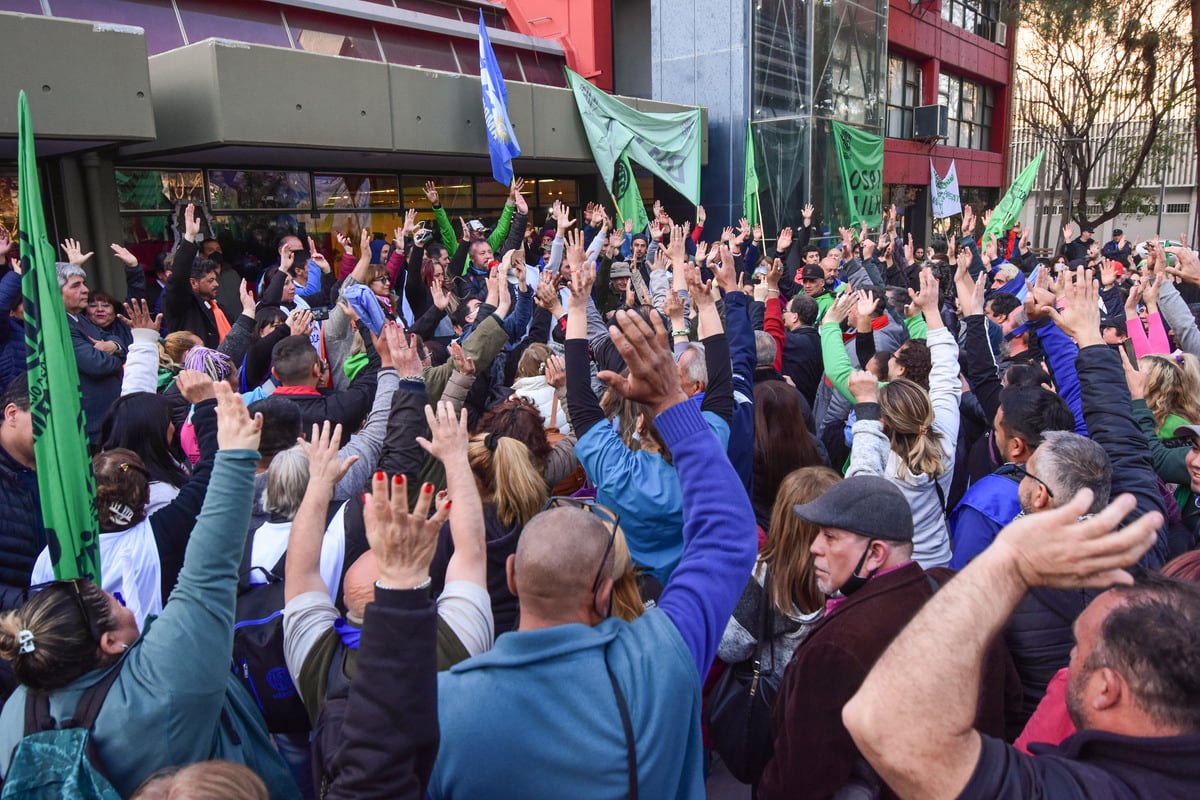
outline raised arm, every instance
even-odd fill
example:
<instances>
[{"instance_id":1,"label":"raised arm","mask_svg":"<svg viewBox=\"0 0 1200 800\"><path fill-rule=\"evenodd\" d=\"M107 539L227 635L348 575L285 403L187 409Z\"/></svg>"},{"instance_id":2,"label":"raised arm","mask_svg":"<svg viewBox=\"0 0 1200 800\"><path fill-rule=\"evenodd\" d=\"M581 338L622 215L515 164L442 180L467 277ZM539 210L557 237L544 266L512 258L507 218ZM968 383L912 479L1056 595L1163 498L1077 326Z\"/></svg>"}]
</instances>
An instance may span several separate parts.
<instances>
[{"instance_id":1,"label":"raised arm","mask_svg":"<svg viewBox=\"0 0 1200 800\"><path fill-rule=\"evenodd\" d=\"M650 326L637 314L621 311L610 335L629 368L628 378L605 370L599 377L624 397L643 403L654 412L656 425L671 452L683 492L683 554L659 600L659 606L678 629L694 659L701 678L711 665L726 625L753 567L758 540L751 505L722 447L693 403L687 402L667 342L667 333L657 315Z\"/></svg>"},{"instance_id":2,"label":"raised arm","mask_svg":"<svg viewBox=\"0 0 1200 800\"><path fill-rule=\"evenodd\" d=\"M162 314L151 317L147 301L134 299L125 304L126 315L118 318L132 329L133 340L127 352L121 390L121 396L137 392L157 393L157 383L159 356L158 345Z\"/></svg>"},{"instance_id":3,"label":"raised arm","mask_svg":"<svg viewBox=\"0 0 1200 800\"><path fill-rule=\"evenodd\" d=\"M341 425L331 426L328 420L321 426L313 425L310 438L305 447L309 461L309 480L303 500L294 518L289 535L285 571L285 603L306 592L326 593L328 589L320 571L320 561L329 505L332 501L335 486L358 459L356 455L343 461L339 456L338 443L341 438Z\"/></svg>"},{"instance_id":4,"label":"raised arm","mask_svg":"<svg viewBox=\"0 0 1200 800\"><path fill-rule=\"evenodd\" d=\"M476 480L468 459L469 434L466 409L456 414L451 403L444 400L439 402L437 411L426 405L425 414L432 438L417 437L417 441L424 450L442 462L445 469L447 487L450 531L455 549L446 568L445 583L456 581L469 581L487 590L487 558L483 510ZM485 625L491 628L492 622L490 616Z\"/></svg>"}]
</instances>

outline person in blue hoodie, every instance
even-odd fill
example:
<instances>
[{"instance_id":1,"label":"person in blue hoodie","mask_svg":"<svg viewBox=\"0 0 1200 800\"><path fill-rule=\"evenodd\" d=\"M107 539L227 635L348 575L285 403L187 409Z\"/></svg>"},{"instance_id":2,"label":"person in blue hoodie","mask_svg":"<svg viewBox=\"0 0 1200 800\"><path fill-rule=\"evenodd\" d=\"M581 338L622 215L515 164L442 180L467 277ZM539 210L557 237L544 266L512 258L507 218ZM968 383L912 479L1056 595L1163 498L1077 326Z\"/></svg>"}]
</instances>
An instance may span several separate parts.
<instances>
[{"instance_id":1,"label":"person in blue hoodie","mask_svg":"<svg viewBox=\"0 0 1200 800\"><path fill-rule=\"evenodd\" d=\"M711 664L724 629L755 560L756 534L752 507L723 449L699 410L682 391L660 318L648 324L639 315L620 311L611 335L629 368L628 378L607 371L600 374L616 392L646 407L671 452L683 502L683 545L681 557L657 604L632 623L612 617L613 536L617 524L628 531L626 518L615 519L600 506L556 507L537 515L526 525L515 555L508 560L508 582L521 603L519 629L498 638L493 650L461 663L439 676L438 708L441 742L429 789L432 798L467 797L512 798L567 797L580 800L634 796L649 798L704 798L700 682ZM567 350L586 350L586 339L571 338Z\"/></svg>"}]
</instances>

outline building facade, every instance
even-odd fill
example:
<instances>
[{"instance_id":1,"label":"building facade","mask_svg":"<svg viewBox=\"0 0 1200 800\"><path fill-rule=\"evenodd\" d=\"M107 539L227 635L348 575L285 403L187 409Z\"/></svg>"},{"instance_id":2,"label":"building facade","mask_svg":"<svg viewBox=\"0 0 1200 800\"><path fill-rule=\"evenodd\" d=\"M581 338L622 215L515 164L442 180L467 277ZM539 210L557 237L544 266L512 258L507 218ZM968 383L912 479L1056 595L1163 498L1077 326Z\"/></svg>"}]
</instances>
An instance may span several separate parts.
<instances>
[{"instance_id":1,"label":"building facade","mask_svg":"<svg viewBox=\"0 0 1200 800\"><path fill-rule=\"evenodd\" d=\"M537 222L555 199L573 206L605 196L562 68L568 64L604 88L613 89L612 44L604 45L603 34L611 31L611 5L587 4L594 17L569 18L560 26L532 16L536 3L462 0L0 0L0 22L7 44L0 52L0 221L12 229L16 211L16 99L19 88L30 96L51 234L77 238L94 251L92 285L123 298L123 270L108 254L109 242L125 243L146 263L174 242L175 212L183 201L202 203L228 262L271 264L279 235L304 227L324 252L332 254L334 233L367 227L390 238L408 208L428 209L421 187L432 178L452 219L497 218L509 192L492 180L480 98L478 24L481 12L509 90L509 114L524 154L514 164ZM627 96L625 102L644 111L679 111L680 106ZM586 3L558 3L575 15Z\"/></svg>"}]
</instances>

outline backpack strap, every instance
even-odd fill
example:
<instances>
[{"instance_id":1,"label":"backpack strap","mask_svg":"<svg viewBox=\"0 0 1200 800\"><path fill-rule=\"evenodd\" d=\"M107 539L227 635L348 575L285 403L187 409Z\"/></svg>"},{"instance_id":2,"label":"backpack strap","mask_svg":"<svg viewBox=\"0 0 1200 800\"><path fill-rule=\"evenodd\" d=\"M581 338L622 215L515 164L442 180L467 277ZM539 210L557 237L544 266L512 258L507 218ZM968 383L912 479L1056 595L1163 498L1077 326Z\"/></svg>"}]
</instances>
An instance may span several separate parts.
<instances>
[{"instance_id":1,"label":"backpack strap","mask_svg":"<svg viewBox=\"0 0 1200 800\"><path fill-rule=\"evenodd\" d=\"M605 655L605 664L615 696L623 727L626 743L628 775L628 791L627 795L630 800L638 800L637 754L631 719L625 698Z\"/></svg>"},{"instance_id":2,"label":"backpack strap","mask_svg":"<svg viewBox=\"0 0 1200 800\"><path fill-rule=\"evenodd\" d=\"M94 684L83 691L71 717L64 721L62 728L84 728L90 730L94 724L105 699L109 691L121 672L125 659L121 658L107 674ZM51 692L28 690L26 699L24 735L52 730L59 726L50 714L50 696Z\"/></svg>"}]
</instances>

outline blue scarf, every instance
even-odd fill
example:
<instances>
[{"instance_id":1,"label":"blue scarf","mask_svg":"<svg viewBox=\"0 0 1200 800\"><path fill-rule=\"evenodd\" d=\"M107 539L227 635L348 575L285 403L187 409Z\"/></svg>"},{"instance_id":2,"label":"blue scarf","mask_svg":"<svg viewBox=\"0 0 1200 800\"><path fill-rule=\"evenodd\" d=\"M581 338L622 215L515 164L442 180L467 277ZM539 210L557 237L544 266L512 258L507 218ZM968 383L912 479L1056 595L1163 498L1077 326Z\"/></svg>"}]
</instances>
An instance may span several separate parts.
<instances>
[{"instance_id":1,"label":"blue scarf","mask_svg":"<svg viewBox=\"0 0 1200 800\"><path fill-rule=\"evenodd\" d=\"M338 618L334 624L334 628L337 632L344 646L352 650L358 650L361 637L361 628L355 626L344 618Z\"/></svg>"}]
</instances>

